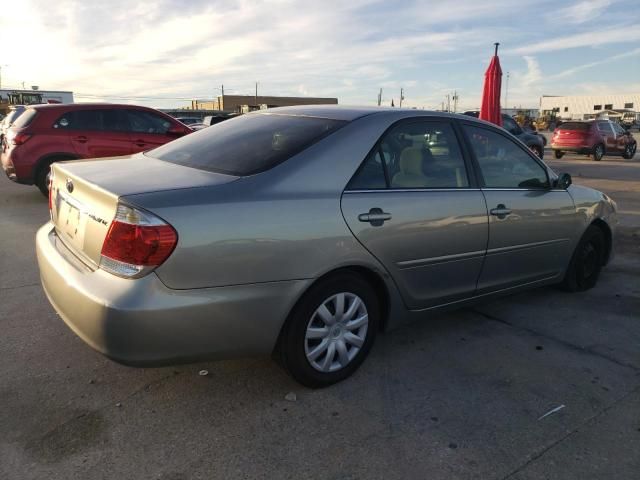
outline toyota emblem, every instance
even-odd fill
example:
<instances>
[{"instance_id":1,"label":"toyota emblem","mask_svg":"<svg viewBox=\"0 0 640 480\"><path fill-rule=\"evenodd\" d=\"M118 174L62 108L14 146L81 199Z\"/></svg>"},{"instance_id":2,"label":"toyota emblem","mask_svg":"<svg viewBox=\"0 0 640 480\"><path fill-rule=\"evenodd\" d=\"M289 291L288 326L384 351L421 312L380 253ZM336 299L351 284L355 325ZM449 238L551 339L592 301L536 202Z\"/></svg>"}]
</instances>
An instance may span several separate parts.
<instances>
[{"instance_id":1,"label":"toyota emblem","mask_svg":"<svg viewBox=\"0 0 640 480\"><path fill-rule=\"evenodd\" d=\"M74 185L71 179L67 179L66 182L66 188L69 193L72 193L74 189Z\"/></svg>"}]
</instances>

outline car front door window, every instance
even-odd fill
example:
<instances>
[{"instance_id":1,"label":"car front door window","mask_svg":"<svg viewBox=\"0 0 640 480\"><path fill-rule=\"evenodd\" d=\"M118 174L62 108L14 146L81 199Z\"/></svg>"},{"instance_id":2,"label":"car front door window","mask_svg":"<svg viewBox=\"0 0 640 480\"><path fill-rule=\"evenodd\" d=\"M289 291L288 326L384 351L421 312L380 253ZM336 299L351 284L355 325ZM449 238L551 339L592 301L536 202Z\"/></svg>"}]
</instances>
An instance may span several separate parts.
<instances>
[{"instance_id":1,"label":"car front door window","mask_svg":"<svg viewBox=\"0 0 640 480\"><path fill-rule=\"evenodd\" d=\"M520 188L524 189L535 188L549 188L550 184L546 170L523 148L514 141L498 133L485 128L468 125L463 126L469 139L480 169L484 182L484 186L488 188Z\"/></svg>"}]
</instances>

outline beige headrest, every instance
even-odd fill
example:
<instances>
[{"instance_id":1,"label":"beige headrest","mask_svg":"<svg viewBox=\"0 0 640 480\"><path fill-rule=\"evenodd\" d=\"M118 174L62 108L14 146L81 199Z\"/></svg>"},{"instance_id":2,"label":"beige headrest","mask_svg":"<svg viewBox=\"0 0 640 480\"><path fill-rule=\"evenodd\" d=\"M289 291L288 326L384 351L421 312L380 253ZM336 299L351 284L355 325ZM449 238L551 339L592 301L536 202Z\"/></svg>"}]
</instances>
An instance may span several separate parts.
<instances>
[{"instance_id":1,"label":"beige headrest","mask_svg":"<svg viewBox=\"0 0 640 480\"><path fill-rule=\"evenodd\" d=\"M399 162L400 171L405 174L418 175L423 175L422 166L422 151L420 148L410 147L404 149L401 154Z\"/></svg>"}]
</instances>

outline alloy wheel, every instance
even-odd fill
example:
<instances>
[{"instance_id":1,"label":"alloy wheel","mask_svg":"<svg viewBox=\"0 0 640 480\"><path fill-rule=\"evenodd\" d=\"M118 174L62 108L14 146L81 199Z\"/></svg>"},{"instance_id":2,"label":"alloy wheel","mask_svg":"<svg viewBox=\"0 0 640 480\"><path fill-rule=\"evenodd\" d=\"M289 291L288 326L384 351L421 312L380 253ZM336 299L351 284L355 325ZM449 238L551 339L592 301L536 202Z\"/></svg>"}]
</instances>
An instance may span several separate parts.
<instances>
[{"instance_id":1,"label":"alloy wheel","mask_svg":"<svg viewBox=\"0 0 640 480\"><path fill-rule=\"evenodd\" d=\"M322 372L332 372L340 370L351 363L365 343L369 322L369 318L366 306L362 299L353 293L343 292L333 295L322 302L312 315L307 325L305 336L305 355L310 365L316 370Z\"/></svg>"}]
</instances>

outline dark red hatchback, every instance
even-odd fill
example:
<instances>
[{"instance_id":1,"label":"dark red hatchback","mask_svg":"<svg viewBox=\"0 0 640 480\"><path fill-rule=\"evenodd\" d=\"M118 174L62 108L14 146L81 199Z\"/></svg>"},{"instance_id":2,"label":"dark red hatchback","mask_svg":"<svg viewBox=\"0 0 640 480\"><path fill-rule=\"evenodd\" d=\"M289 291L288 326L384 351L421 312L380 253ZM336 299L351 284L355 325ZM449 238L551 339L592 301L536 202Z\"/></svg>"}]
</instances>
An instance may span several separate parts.
<instances>
[{"instance_id":1,"label":"dark red hatchback","mask_svg":"<svg viewBox=\"0 0 640 480\"><path fill-rule=\"evenodd\" d=\"M68 104L64 105L32 105L19 117L6 134L0 152L2 166L7 176L15 182L29 185L34 184L46 195L48 191L48 174L50 166L53 162L65 160L121 156L151 149L192 132L188 127L168 115L150 108L131 105L99 104Z\"/></svg>"},{"instance_id":2,"label":"dark red hatchback","mask_svg":"<svg viewBox=\"0 0 640 480\"><path fill-rule=\"evenodd\" d=\"M600 161L604 155L622 155L626 160L634 157L638 144L632 135L618 124L607 120L595 120L586 122L578 121L568 121L556 128L551 140L551 147L554 151L555 158L560 159L566 151L589 155L596 161Z\"/></svg>"}]
</instances>

